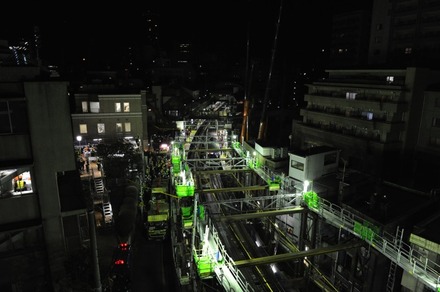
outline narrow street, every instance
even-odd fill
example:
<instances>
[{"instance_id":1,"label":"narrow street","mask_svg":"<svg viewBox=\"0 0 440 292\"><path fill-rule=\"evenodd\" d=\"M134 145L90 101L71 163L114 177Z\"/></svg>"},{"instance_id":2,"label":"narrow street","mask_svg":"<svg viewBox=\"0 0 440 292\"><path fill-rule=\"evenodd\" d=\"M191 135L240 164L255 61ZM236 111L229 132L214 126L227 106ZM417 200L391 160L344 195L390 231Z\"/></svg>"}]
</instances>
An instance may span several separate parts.
<instances>
[{"instance_id":1,"label":"narrow street","mask_svg":"<svg viewBox=\"0 0 440 292\"><path fill-rule=\"evenodd\" d=\"M151 291L158 292L179 291L176 278L176 273L174 267L169 239L162 242L147 241L139 216L136 226L136 231L133 244L130 263L131 273L132 292L144 292ZM97 229L97 238L100 272L103 291L108 291L108 274L112 259L113 251L117 245L116 235L112 227L107 229ZM123 188L113 188L110 193L110 197L113 207L114 214L117 214L121 200Z\"/></svg>"}]
</instances>

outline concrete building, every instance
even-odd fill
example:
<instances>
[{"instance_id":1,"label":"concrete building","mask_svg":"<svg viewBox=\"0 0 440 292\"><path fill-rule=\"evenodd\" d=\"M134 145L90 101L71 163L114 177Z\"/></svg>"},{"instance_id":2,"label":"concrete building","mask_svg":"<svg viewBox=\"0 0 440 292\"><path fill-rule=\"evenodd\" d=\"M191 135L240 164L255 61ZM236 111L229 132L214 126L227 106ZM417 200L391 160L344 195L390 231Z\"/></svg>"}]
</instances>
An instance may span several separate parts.
<instances>
[{"instance_id":1,"label":"concrete building","mask_svg":"<svg viewBox=\"0 0 440 292\"><path fill-rule=\"evenodd\" d=\"M375 174L381 174L386 171L401 168L402 164L396 165L399 159L414 152L420 130L425 90L432 84L437 83L440 76L438 72L422 68L408 68L401 70L327 70L328 78L307 85L308 93L304 96L308 106L301 110L302 121L294 121L292 139L293 149L306 149L316 146L327 145L341 150L340 156L347 161L350 167L358 170Z\"/></svg>"},{"instance_id":2,"label":"concrete building","mask_svg":"<svg viewBox=\"0 0 440 292\"><path fill-rule=\"evenodd\" d=\"M330 67L336 66L337 68L360 67L366 65L368 53L369 33L370 28L371 12L367 10L355 10L357 11L342 12L334 15L332 21L332 27L331 46L329 64Z\"/></svg>"},{"instance_id":3,"label":"concrete building","mask_svg":"<svg viewBox=\"0 0 440 292\"><path fill-rule=\"evenodd\" d=\"M75 113L71 114L74 137L80 137L77 144L97 144L101 141L118 139L136 140L140 144L141 142L148 144L147 121L146 92L141 90L139 94L75 94Z\"/></svg>"},{"instance_id":4,"label":"concrete building","mask_svg":"<svg viewBox=\"0 0 440 292\"><path fill-rule=\"evenodd\" d=\"M336 173L338 169L339 156L339 152L337 149L325 146L314 147L304 151L298 151L294 153L289 153L289 177L290 177L298 181L313 180L332 173Z\"/></svg>"},{"instance_id":5,"label":"concrete building","mask_svg":"<svg viewBox=\"0 0 440 292\"><path fill-rule=\"evenodd\" d=\"M61 286L73 286L72 279L66 278L66 266L71 255L80 253L90 242L89 228L85 198L75 160L68 93L68 82L60 81L42 81L41 67L0 66L0 172L1 176L0 233L0 291L47 291L56 290ZM20 190L14 188L15 181L21 177L26 183L25 188Z\"/></svg>"},{"instance_id":6,"label":"concrete building","mask_svg":"<svg viewBox=\"0 0 440 292\"><path fill-rule=\"evenodd\" d=\"M321 214L327 212L334 214L325 219L312 213L306 216L293 215L302 225L305 219L311 231L302 235L294 232L299 227L292 222L294 233L309 248L329 246L358 237L366 238L362 230L369 230L375 237L373 246L390 244L391 250L364 247L343 251L314 258L314 263L320 267L320 272L332 280L333 287L340 291L420 291L432 289L438 273L438 239L433 229L413 227L415 223L421 226L433 226L438 206L437 188L438 174L431 170L440 152L436 142L438 138L437 124L438 108L438 72L422 68L408 68L404 70L327 70L328 78L307 85L309 90L305 97L308 106L301 110L302 121L293 121L292 148L289 154L291 158L289 177L299 181L311 179L305 172L305 163L312 168L312 190L318 194L319 200L316 213ZM298 155L325 147L333 149L340 154L338 163L327 173L321 164L315 165L306 159L314 156ZM411 266L399 260L404 249L409 256L409 262L421 259L428 264L419 263L426 271L414 277ZM344 217L343 221L353 221L349 228L339 227L335 223L333 215ZM303 163L302 173L296 166ZM313 275L311 279L317 279L318 275Z\"/></svg>"},{"instance_id":7,"label":"concrete building","mask_svg":"<svg viewBox=\"0 0 440 292\"><path fill-rule=\"evenodd\" d=\"M399 67L416 66L438 68L440 59L438 52L440 48L440 42L438 37L440 34L440 4L438 0L426 1L413 0L409 1L392 1L374 0L371 23L370 34L369 57L369 64L374 65L382 65L387 64L393 68Z\"/></svg>"}]
</instances>

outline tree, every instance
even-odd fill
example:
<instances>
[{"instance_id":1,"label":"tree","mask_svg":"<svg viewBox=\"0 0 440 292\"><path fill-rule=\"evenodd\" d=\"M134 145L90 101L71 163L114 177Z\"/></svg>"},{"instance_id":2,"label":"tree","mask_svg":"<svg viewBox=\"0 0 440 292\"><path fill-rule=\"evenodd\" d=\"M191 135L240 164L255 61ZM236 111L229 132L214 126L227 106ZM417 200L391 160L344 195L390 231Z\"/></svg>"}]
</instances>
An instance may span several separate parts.
<instances>
[{"instance_id":1,"label":"tree","mask_svg":"<svg viewBox=\"0 0 440 292\"><path fill-rule=\"evenodd\" d=\"M133 144L126 142L120 139L108 144L102 143L97 145L97 155L102 159L103 163L104 170L106 178L112 180L117 179L121 179L123 180L129 178L130 170L136 169L140 166L142 162L142 158L140 150L134 148Z\"/></svg>"}]
</instances>

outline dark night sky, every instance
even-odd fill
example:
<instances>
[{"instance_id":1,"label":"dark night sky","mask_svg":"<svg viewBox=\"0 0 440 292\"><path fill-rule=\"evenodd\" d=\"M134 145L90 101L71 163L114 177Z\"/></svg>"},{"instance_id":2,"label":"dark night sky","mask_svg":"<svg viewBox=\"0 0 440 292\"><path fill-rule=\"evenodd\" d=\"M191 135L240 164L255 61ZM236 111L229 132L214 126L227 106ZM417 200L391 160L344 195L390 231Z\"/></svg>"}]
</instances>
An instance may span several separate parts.
<instances>
[{"instance_id":1,"label":"dark night sky","mask_svg":"<svg viewBox=\"0 0 440 292\"><path fill-rule=\"evenodd\" d=\"M75 2L75 6L63 6L29 7L11 8L0 20L0 38L13 40L20 36L26 37L32 34L34 24L40 28L42 44L42 56L51 62L75 61L84 56L105 57L117 55L121 46L135 43L141 38L142 26L142 13L149 9L161 13L161 25L162 31L161 40L164 47L176 41L191 41L201 50L220 53L238 58L244 58L246 51L247 26L250 26L250 53L269 59L273 45L280 4L280 1L268 0L247 0L195 1L154 1L121 5L114 5L107 2L105 6L96 7ZM330 21L333 8L349 2L345 0L325 1L321 0L295 1L284 0L277 48L278 52L296 52L299 60L310 55L310 51L319 51L321 47L327 45L330 32Z\"/></svg>"}]
</instances>

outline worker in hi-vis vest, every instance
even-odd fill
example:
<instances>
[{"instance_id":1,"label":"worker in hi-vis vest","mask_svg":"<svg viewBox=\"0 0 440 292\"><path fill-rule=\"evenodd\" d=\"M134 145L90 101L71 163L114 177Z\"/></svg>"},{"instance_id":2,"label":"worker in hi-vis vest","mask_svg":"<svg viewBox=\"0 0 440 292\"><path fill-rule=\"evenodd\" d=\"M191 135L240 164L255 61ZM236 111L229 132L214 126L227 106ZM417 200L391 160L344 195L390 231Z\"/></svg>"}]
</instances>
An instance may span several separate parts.
<instances>
[{"instance_id":1,"label":"worker in hi-vis vest","mask_svg":"<svg viewBox=\"0 0 440 292\"><path fill-rule=\"evenodd\" d=\"M26 182L23 180L21 174L18 178L18 180L16 180L15 185L15 191L22 191L26 190Z\"/></svg>"}]
</instances>

